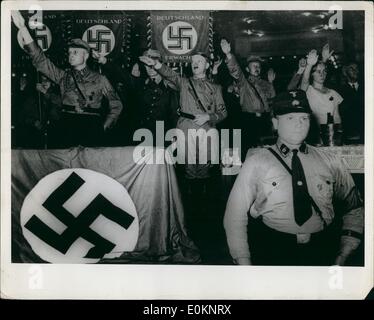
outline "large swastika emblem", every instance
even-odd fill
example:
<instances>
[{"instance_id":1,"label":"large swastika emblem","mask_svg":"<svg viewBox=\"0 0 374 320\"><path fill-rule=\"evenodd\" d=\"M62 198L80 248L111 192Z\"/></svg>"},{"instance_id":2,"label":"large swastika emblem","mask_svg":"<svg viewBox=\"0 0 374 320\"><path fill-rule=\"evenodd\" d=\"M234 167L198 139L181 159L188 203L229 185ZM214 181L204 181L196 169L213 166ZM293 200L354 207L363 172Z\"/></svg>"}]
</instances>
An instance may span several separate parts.
<instances>
[{"instance_id":1,"label":"large swastika emblem","mask_svg":"<svg viewBox=\"0 0 374 320\"><path fill-rule=\"evenodd\" d=\"M181 54L186 54L193 50L196 46L198 37L195 28L190 24L186 22L182 21L178 21L170 24L163 30L162 39L164 47L169 51L174 54L183 55Z\"/></svg>"},{"instance_id":2,"label":"large swastika emblem","mask_svg":"<svg viewBox=\"0 0 374 320\"><path fill-rule=\"evenodd\" d=\"M52 35L50 30L46 25L42 24L43 25L38 26L38 28L35 28L34 31L35 32L34 37L37 42L39 46L43 51L47 51L50 47L52 42ZM17 39L19 44L22 49L24 48L24 43L20 31L19 31L17 35Z\"/></svg>"},{"instance_id":3,"label":"large swastika emblem","mask_svg":"<svg viewBox=\"0 0 374 320\"><path fill-rule=\"evenodd\" d=\"M103 25L94 25L87 29L83 34L82 39L88 43L90 47L97 51L104 56L108 55L115 47L115 37L111 29Z\"/></svg>"},{"instance_id":4,"label":"large swastika emblem","mask_svg":"<svg viewBox=\"0 0 374 320\"><path fill-rule=\"evenodd\" d=\"M133 251L137 242L139 230L139 224L135 206L126 189L117 181L101 173L85 169L64 169L52 173L42 179L30 192L25 199L21 211L21 223L23 234L36 254L46 261L57 263L94 263L103 258L112 258L117 257L124 253Z\"/></svg>"}]
</instances>

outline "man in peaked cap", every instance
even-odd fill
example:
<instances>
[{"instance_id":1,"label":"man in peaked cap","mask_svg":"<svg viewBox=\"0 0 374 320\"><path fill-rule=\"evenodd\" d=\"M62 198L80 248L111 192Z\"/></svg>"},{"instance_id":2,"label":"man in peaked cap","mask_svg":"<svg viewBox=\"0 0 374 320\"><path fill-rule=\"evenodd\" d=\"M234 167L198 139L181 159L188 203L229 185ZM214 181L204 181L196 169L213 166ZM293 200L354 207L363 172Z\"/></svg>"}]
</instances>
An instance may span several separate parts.
<instances>
[{"instance_id":1,"label":"man in peaked cap","mask_svg":"<svg viewBox=\"0 0 374 320\"><path fill-rule=\"evenodd\" d=\"M104 132L114 126L122 110L122 104L117 94L105 76L93 71L88 68L86 63L90 55L91 48L88 43L80 39L73 39L68 45L68 55L71 68L64 70L59 68L45 55L43 51L32 38L19 11L13 10L12 17L14 23L19 30L25 44L25 49L29 54L36 69L60 86L62 102L62 116L59 124L61 141L56 142L53 144L63 148L80 145L87 146L99 146L104 144ZM104 96L108 102L109 111L105 112L102 103Z\"/></svg>"},{"instance_id":2,"label":"man in peaked cap","mask_svg":"<svg viewBox=\"0 0 374 320\"><path fill-rule=\"evenodd\" d=\"M205 235L201 233L202 227L212 228L212 224L207 224L206 213L205 209L208 203L217 170L218 151L219 141L216 125L228 117L220 86L209 81L205 75L209 67L209 59L204 53L199 52L192 55L191 60L192 77L184 77L172 70L167 66L154 59L144 56L139 58L142 62L155 70L174 85L179 93L180 114L177 124L178 131L184 134L179 134L176 141L178 153L183 154L180 150L185 150L184 155L178 159L179 163L184 165L186 193L187 197L185 202L190 206L186 211L186 226L192 237L203 252L203 260L205 256L205 252L209 251Z\"/></svg>"},{"instance_id":3,"label":"man in peaked cap","mask_svg":"<svg viewBox=\"0 0 374 320\"><path fill-rule=\"evenodd\" d=\"M239 89L240 103L242 112L241 119L242 141L242 150L245 152L250 147L262 144L261 138L271 135L270 104L269 106L270 99L274 98L275 94L273 83L275 79L275 72L269 68L267 81L261 78L261 63L264 61L258 56L251 55L247 59L247 65L246 69L250 75L247 78L239 65L234 55L231 51L231 45L226 39L222 39L220 44L222 51L226 56L225 61L230 74L237 82Z\"/></svg>"},{"instance_id":4,"label":"man in peaked cap","mask_svg":"<svg viewBox=\"0 0 374 320\"><path fill-rule=\"evenodd\" d=\"M278 139L275 145L250 152L232 189L225 212L224 223L230 252L236 264L279 265L325 265L336 264L343 265L349 262L349 257L358 247L362 238L364 222L364 213L362 200L350 174L339 157L309 145L304 142L309 130L311 110L305 94L301 89L280 94L274 99L272 124L278 132ZM339 212L334 210L339 207Z\"/></svg>"},{"instance_id":5,"label":"man in peaked cap","mask_svg":"<svg viewBox=\"0 0 374 320\"><path fill-rule=\"evenodd\" d=\"M177 141L177 144L187 142L185 149L186 151L185 168L186 178L190 180L202 180L207 179L211 176L212 168L212 160L217 140L211 139L211 143L208 143L208 130L214 131L217 124L224 120L227 116L226 108L223 100L221 87L210 82L205 75L209 67L209 60L205 53L199 52L192 55L191 61L192 77L183 77L158 60L145 56L139 58L143 63L154 69L161 75L173 84L180 93L180 108L181 112L177 124L177 128L183 131L185 137L189 137L189 130L196 130L200 136L198 141L195 139L188 139L184 142ZM201 163L198 155L203 153L207 156L202 158Z\"/></svg>"}]
</instances>

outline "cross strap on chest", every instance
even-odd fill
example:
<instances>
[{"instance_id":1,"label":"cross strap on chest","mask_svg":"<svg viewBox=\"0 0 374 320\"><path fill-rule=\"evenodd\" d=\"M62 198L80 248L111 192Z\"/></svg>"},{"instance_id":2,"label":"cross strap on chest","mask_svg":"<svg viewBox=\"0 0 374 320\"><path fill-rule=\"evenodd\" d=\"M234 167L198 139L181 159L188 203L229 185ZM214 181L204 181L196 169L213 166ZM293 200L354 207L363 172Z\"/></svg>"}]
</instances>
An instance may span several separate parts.
<instances>
[{"instance_id":1,"label":"cross strap on chest","mask_svg":"<svg viewBox=\"0 0 374 320\"><path fill-rule=\"evenodd\" d=\"M275 158L279 161L288 172L292 177L292 170L281 157L279 154L270 147L266 149L273 154ZM323 223L324 228L328 227L327 226L327 224L324 218L320 209L313 199L308 192L308 196L310 200L311 204L315 210L319 217Z\"/></svg>"}]
</instances>

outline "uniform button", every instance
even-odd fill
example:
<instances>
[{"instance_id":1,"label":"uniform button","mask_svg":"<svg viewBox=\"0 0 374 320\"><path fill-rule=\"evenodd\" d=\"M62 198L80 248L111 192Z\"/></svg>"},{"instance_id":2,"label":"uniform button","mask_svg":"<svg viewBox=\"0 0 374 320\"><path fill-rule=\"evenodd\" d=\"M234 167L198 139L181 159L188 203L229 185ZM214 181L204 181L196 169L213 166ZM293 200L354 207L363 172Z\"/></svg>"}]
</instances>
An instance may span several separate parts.
<instances>
[{"instance_id":1,"label":"uniform button","mask_svg":"<svg viewBox=\"0 0 374 320\"><path fill-rule=\"evenodd\" d=\"M151 98L154 100L157 98L154 96Z\"/></svg>"},{"instance_id":2,"label":"uniform button","mask_svg":"<svg viewBox=\"0 0 374 320\"><path fill-rule=\"evenodd\" d=\"M275 186L278 184L276 182L272 182L272 185Z\"/></svg>"},{"instance_id":3,"label":"uniform button","mask_svg":"<svg viewBox=\"0 0 374 320\"><path fill-rule=\"evenodd\" d=\"M300 186L304 185L303 184L303 182L301 181L297 181L297 185Z\"/></svg>"},{"instance_id":4,"label":"uniform button","mask_svg":"<svg viewBox=\"0 0 374 320\"><path fill-rule=\"evenodd\" d=\"M153 103L150 105L153 107L156 105Z\"/></svg>"}]
</instances>

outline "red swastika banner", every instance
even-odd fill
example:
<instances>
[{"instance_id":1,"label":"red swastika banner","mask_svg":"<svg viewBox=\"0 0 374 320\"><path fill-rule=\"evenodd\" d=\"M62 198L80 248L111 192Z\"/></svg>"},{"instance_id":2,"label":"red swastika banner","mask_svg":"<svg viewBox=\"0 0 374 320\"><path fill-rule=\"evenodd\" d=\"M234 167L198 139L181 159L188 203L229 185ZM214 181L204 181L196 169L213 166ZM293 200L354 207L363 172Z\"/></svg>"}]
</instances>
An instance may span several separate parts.
<instances>
[{"instance_id":1,"label":"red swastika banner","mask_svg":"<svg viewBox=\"0 0 374 320\"><path fill-rule=\"evenodd\" d=\"M192 55L197 52L203 52L209 55L208 49L209 17L209 11L152 11L150 15L150 28L151 32L149 35L152 48L160 51L165 62L189 62Z\"/></svg>"}]
</instances>

